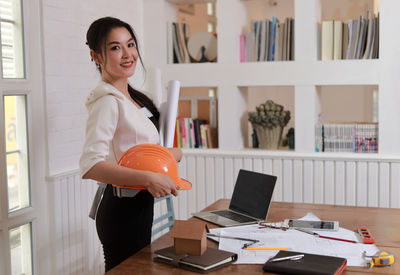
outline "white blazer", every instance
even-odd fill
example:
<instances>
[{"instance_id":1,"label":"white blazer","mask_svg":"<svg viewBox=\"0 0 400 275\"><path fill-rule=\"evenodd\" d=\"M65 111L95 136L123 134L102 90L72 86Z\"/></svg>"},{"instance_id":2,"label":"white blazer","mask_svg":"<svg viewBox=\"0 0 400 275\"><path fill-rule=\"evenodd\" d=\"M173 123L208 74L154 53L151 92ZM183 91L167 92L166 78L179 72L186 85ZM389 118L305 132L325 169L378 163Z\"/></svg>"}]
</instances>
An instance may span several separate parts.
<instances>
[{"instance_id":1,"label":"white blazer","mask_svg":"<svg viewBox=\"0 0 400 275\"><path fill-rule=\"evenodd\" d=\"M159 134L155 126L147 116L138 108L121 92L113 86L105 82L101 81L98 85L88 96L85 104L88 110L89 115L86 126L86 137L80 161L80 172L82 177L85 174L97 163L101 161L107 161L113 163L117 163L123 153L130 148L138 144L148 143L159 144Z\"/></svg>"}]
</instances>

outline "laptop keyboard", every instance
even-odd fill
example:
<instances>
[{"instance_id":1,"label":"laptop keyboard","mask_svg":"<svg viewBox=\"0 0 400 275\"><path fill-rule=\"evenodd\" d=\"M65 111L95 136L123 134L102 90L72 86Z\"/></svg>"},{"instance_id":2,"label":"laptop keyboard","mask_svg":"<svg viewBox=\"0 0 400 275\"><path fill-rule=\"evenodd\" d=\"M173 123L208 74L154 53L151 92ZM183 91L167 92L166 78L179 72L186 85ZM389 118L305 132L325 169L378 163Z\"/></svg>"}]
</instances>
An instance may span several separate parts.
<instances>
[{"instance_id":1,"label":"laptop keyboard","mask_svg":"<svg viewBox=\"0 0 400 275\"><path fill-rule=\"evenodd\" d=\"M246 216L244 216L230 211L222 210L220 211L213 211L214 214L230 219L238 222L241 223L256 221L257 220Z\"/></svg>"}]
</instances>

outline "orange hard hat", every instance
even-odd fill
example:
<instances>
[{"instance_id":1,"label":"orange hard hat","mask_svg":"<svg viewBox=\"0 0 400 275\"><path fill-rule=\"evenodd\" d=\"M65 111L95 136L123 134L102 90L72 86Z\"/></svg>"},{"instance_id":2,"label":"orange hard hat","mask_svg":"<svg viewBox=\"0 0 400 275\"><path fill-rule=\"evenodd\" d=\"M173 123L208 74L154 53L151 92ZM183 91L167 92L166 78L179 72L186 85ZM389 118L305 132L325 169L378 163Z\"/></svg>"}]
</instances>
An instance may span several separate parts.
<instances>
[{"instance_id":1,"label":"orange hard hat","mask_svg":"<svg viewBox=\"0 0 400 275\"><path fill-rule=\"evenodd\" d=\"M141 144L133 147L124 152L119 161L118 164L122 166L134 169L150 171L167 175L175 182L179 190L189 190L192 188L192 184L188 181L179 177L177 164L174 156L168 149L157 144ZM118 187L134 189L145 189L145 186L118 186Z\"/></svg>"}]
</instances>

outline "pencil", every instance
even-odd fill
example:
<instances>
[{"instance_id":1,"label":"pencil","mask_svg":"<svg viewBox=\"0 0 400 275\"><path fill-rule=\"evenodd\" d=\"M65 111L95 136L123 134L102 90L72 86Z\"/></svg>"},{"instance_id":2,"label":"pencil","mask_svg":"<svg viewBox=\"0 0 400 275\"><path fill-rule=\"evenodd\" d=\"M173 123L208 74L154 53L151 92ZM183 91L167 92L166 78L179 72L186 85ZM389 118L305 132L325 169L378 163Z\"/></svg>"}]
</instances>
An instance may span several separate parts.
<instances>
[{"instance_id":1,"label":"pencil","mask_svg":"<svg viewBox=\"0 0 400 275\"><path fill-rule=\"evenodd\" d=\"M343 239L339 238L329 237L327 236L317 235L321 238L329 239L333 240L342 241L346 242L357 243L356 241L352 240Z\"/></svg>"},{"instance_id":2,"label":"pencil","mask_svg":"<svg viewBox=\"0 0 400 275\"><path fill-rule=\"evenodd\" d=\"M295 228L296 230L309 234L317 236L320 238L322 238L334 240L348 242L353 243L357 243L357 242L353 240L349 240L345 239L332 237L320 235L317 233L315 233L315 232L300 228Z\"/></svg>"},{"instance_id":3,"label":"pencil","mask_svg":"<svg viewBox=\"0 0 400 275\"><path fill-rule=\"evenodd\" d=\"M272 248L256 247L248 247L244 249L249 250L288 250L288 248Z\"/></svg>"}]
</instances>

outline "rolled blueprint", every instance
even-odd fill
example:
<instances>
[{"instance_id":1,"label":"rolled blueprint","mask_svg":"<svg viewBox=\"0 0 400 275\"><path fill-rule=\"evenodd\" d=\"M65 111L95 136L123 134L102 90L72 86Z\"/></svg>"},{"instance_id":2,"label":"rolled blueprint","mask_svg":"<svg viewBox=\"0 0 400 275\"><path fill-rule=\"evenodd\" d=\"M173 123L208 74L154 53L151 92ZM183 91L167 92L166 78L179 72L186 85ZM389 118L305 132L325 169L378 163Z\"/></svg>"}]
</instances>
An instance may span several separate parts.
<instances>
[{"instance_id":1,"label":"rolled blueprint","mask_svg":"<svg viewBox=\"0 0 400 275\"><path fill-rule=\"evenodd\" d=\"M159 109L160 111L160 139L164 147L173 147L176 120L180 88L180 82L176 80L171 80L168 84L166 101L162 103Z\"/></svg>"}]
</instances>

